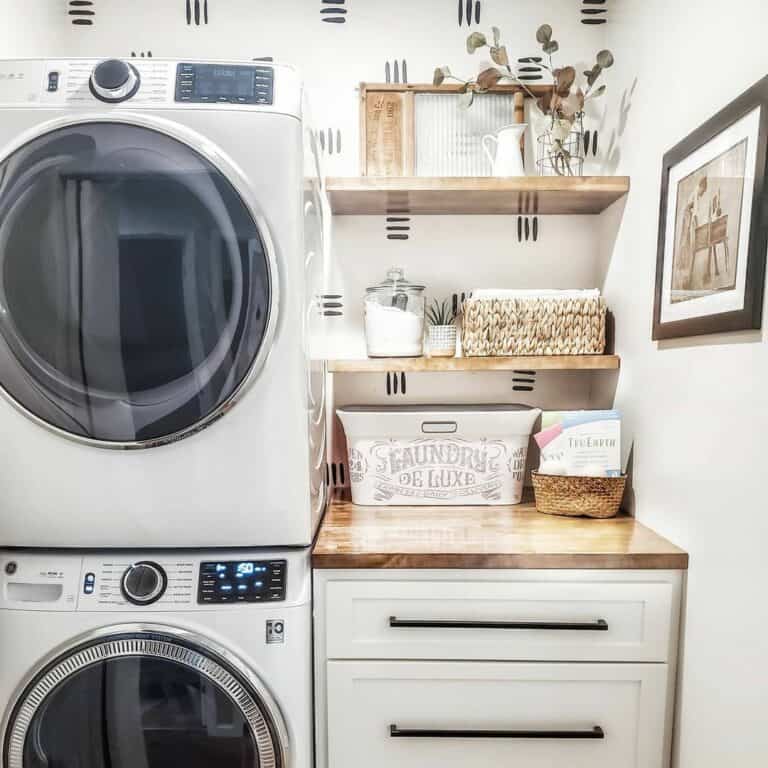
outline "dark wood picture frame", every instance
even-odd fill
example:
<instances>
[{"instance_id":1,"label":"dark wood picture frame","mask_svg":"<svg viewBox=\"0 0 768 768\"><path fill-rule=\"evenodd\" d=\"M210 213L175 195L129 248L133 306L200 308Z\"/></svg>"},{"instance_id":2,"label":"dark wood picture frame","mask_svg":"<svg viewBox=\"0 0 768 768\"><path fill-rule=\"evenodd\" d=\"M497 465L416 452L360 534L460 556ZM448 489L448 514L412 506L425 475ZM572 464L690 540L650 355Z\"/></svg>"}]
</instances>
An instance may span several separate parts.
<instances>
[{"instance_id":1,"label":"dark wood picture frame","mask_svg":"<svg viewBox=\"0 0 768 768\"><path fill-rule=\"evenodd\" d=\"M653 331L653 340L680 338L761 328L768 242L768 76L743 94L668 152L663 158ZM748 252L745 256L747 260L744 305L741 310L661 323L663 290L669 191L671 169L750 113L761 107Z\"/></svg>"}]
</instances>

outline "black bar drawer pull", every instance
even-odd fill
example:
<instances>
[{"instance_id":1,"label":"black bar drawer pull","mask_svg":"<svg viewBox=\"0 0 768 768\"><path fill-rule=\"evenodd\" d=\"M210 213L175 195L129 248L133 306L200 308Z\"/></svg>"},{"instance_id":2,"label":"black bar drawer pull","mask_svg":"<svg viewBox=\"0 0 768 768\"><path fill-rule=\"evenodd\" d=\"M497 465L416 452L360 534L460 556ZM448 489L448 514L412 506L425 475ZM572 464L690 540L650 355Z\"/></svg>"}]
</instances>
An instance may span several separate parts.
<instances>
[{"instance_id":1,"label":"black bar drawer pull","mask_svg":"<svg viewBox=\"0 0 768 768\"><path fill-rule=\"evenodd\" d=\"M539 621L519 622L444 620L418 620L402 619L392 616L389 620L389 627L394 628L427 629L488 629L511 630L545 630L568 631L607 631L609 627L607 622L602 619L592 622L547 622Z\"/></svg>"},{"instance_id":2,"label":"black bar drawer pull","mask_svg":"<svg viewBox=\"0 0 768 768\"><path fill-rule=\"evenodd\" d=\"M390 738L423 738L434 739L438 738L451 739L542 739L593 740L605 738L605 734L601 726L596 726L589 730L462 730L448 729L444 730L436 729L403 729L395 725L390 725Z\"/></svg>"}]
</instances>

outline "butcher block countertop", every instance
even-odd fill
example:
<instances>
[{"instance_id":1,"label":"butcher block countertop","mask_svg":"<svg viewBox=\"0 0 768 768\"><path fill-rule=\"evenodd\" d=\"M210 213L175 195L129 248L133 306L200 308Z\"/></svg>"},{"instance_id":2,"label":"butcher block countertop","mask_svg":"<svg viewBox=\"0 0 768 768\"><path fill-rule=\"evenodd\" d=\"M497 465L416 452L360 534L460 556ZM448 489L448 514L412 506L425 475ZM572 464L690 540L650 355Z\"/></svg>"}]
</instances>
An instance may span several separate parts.
<instances>
[{"instance_id":1,"label":"butcher block countertop","mask_svg":"<svg viewBox=\"0 0 768 768\"><path fill-rule=\"evenodd\" d=\"M517 506L475 507L363 507L344 500L333 500L329 506L313 552L313 566L320 569L655 569L682 570L688 568L688 554L627 515L605 520L553 517L538 513L531 500Z\"/></svg>"}]
</instances>

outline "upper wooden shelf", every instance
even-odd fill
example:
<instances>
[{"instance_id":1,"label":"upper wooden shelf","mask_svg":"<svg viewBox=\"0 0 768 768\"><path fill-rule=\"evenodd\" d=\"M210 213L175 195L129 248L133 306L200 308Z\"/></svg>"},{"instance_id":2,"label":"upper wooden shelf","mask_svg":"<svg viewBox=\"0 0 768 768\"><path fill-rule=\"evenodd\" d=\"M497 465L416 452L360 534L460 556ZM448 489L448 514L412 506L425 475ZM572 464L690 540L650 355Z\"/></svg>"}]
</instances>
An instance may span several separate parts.
<instances>
[{"instance_id":1,"label":"upper wooden shelf","mask_svg":"<svg viewBox=\"0 0 768 768\"><path fill-rule=\"evenodd\" d=\"M597 215L628 193L630 188L630 177L548 177L531 176L510 178L480 177L466 178L430 177L377 177L327 178L327 188L334 215L376 215L392 213L403 213L417 215L517 215Z\"/></svg>"},{"instance_id":2,"label":"upper wooden shelf","mask_svg":"<svg viewBox=\"0 0 768 768\"><path fill-rule=\"evenodd\" d=\"M328 371L338 373L376 373L396 371L401 372L454 372L477 371L513 371L522 370L545 371L553 370L562 371L576 371L616 370L620 369L620 357L615 355L574 355L572 356L528 356L514 357L394 358L342 359L328 360Z\"/></svg>"},{"instance_id":3,"label":"upper wooden shelf","mask_svg":"<svg viewBox=\"0 0 768 768\"><path fill-rule=\"evenodd\" d=\"M438 86L431 83L367 83L361 83L361 90L381 92L428 94L462 94L466 87L460 83L444 83ZM498 84L484 93L505 94L512 94L521 93L527 97L531 96L538 97L553 91L553 84L538 84L528 83L525 87L515 83ZM476 87L472 89L477 91Z\"/></svg>"}]
</instances>

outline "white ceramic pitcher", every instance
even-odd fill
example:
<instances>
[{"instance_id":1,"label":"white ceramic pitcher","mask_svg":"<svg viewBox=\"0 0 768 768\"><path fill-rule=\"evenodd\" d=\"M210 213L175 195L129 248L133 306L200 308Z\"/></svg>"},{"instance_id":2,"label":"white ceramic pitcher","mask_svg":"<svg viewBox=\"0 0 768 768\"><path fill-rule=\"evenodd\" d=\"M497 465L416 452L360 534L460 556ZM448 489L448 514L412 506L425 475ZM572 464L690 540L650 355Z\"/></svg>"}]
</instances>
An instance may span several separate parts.
<instances>
[{"instance_id":1,"label":"white ceramic pitcher","mask_svg":"<svg viewBox=\"0 0 768 768\"><path fill-rule=\"evenodd\" d=\"M484 150L492 166L492 174L496 177L517 177L526 175L521 148L521 141L527 128L527 124L521 123L503 127L495 134L484 135L481 141ZM488 146L491 141L496 144L495 157Z\"/></svg>"}]
</instances>

